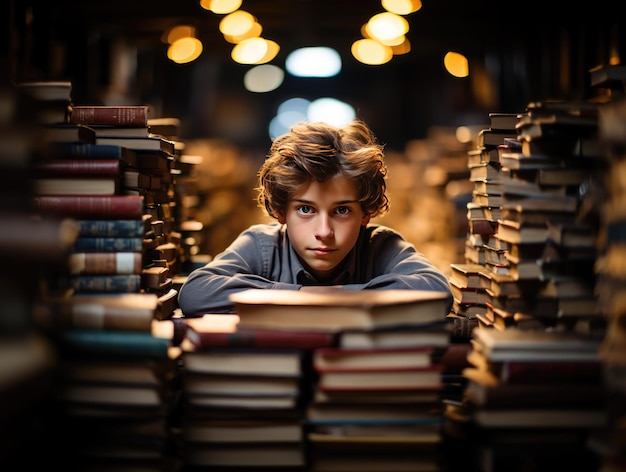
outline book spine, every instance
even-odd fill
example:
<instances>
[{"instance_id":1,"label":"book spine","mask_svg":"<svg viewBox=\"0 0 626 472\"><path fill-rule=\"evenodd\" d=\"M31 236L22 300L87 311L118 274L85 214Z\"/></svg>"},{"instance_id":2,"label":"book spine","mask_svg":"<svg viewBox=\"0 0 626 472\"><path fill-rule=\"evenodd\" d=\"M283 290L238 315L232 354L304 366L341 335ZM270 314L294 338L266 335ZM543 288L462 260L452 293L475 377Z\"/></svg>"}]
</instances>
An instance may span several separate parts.
<instances>
[{"instance_id":1,"label":"book spine","mask_svg":"<svg viewBox=\"0 0 626 472\"><path fill-rule=\"evenodd\" d=\"M93 274L84 274L71 276L59 281L61 286L72 289L77 293L130 293L139 292L141 288L141 275L137 274L103 274L99 275Z\"/></svg>"},{"instance_id":2,"label":"book spine","mask_svg":"<svg viewBox=\"0 0 626 472\"><path fill-rule=\"evenodd\" d=\"M144 221L139 219L132 220L77 220L78 232L78 237L143 237L146 230Z\"/></svg>"},{"instance_id":3,"label":"book spine","mask_svg":"<svg viewBox=\"0 0 626 472\"><path fill-rule=\"evenodd\" d=\"M73 158L108 159L121 158L129 151L117 145L104 145L80 143L51 143L49 149L52 156Z\"/></svg>"},{"instance_id":4,"label":"book spine","mask_svg":"<svg viewBox=\"0 0 626 472\"><path fill-rule=\"evenodd\" d=\"M281 331L246 329L242 329L230 333L208 332L196 332L189 335L191 340L196 346L201 348L208 347L236 347L312 349L334 345L335 339L335 334L328 332L296 332L287 330Z\"/></svg>"},{"instance_id":5,"label":"book spine","mask_svg":"<svg viewBox=\"0 0 626 472\"><path fill-rule=\"evenodd\" d=\"M142 270L142 252L116 252L88 252L72 253L69 258L69 266L70 274L74 275L83 274L140 274Z\"/></svg>"},{"instance_id":6,"label":"book spine","mask_svg":"<svg viewBox=\"0 0 626 472\"><path fill-rule=\"evenodd\" d=\"M33 199L34 208L39 211L46 213L53 213L62 214L79 218L92 218L96 219L101 217L110 218L128 219L141 217L144 212L144 200L143 196L137 195L58 195L36 195Z\"/></svg>"},{"instance_id":7,"label":"book spine","mask_svg":"<svg viewBox=\"0 0 626 472\"><path fill-rule=\"evenodd\" d=\"M71 351L88 355L108 355L116 357L131 357L150 358L164 360L169 359L168 350L170 343L167 339L155 337L150 333L115 331L80 330L76 329L64 332L61 341L61 347Z\"/></svg>"},{"instance_id":8,"label":"book spine","mask_svg":"<svg viewBox=\"0 0 626 472\"><path fill-rule=\"evenodd\" d=\"M77 237L74 243L73 249L75 253L94 252L141 252L143 248L143 239L139 237Z\"/></svg>"},{"instance_id":9,"label":"book spine","mask_svg":"<svg viewBox=\"0 0 626 472\"><path fill-rule=\"evenodd\" d=\"M57 160L52 160L40 163L35 166L35 171L41 175L113 175L115 176L120 175L122 168L122 161L115 159L99 159L95 160L87 159L59 159Z\"/></svg>"},{"instance_id":10,"label":"book spine","mask_svg":"<svg viewBox=\"0 0 626 472\"><path fill-rule=\"evenodd\" d=\"M114 331L151 332L152 324L156 311L142 306L137 307L130 305L112 306L107 304L107 300L88 302L77 302L71 298L66 301L41 304L36 306L34 312L39 324L55 329L113 330Z\"/></svg>"},{"instance_id":11,"label":"book spine","mask_svg":"<svg viewBox=\"0 0 626 472\"><path fill-rule=\"evenodd\" d=\"M148 127L148 106L74 106L70 118L70 122L75 124L100 125L109 125L135 127Z\"/></svg>"}]
</instances>

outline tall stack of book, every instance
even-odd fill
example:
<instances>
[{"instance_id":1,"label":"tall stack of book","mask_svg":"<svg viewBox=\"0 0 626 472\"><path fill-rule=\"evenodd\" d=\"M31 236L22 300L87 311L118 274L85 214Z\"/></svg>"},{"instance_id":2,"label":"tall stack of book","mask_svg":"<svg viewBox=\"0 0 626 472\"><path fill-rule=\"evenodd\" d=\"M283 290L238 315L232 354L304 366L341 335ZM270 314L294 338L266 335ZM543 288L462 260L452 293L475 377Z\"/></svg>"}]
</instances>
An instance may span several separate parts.
<instances>
[{"instance_id":1,"label":"tall stack of book","mask_svg":"<svg viewBox=\"0 0 626 472\"><path fill-rule=\"evenodd\" d=\"M182 396L180 417L182 434L181 441L185 466L193 468L230 467L239 470L255 470L260 467L271 468L303 468L307 460L303 410L307 400L305 388L310 377L308 364L311 353L314 348L334 346L335 333L323 331L296 331L285 327L271 328L241 328L238 314L207 314L200 318L187 319L187 334L182 344L183 352Z\"/></svg>"},{"instance_id":2,"label":"tall stack of book","mask_svg":"<svg viewBox=\"0 0 626 472\"><path fill-rule=\"evenodd\" d=\"M473 332L473 344L468 356L471 366L463 371L468 380L464 396L464 404L468 418L477 427L472 433L472 441L478 453L476 458L482 470L505 470L511 462L528 461L546 467L592 470L597 466L597 456L588 445L590 433L605 426L607 422L606 395L603 379L603 367L598 354L601 336L565 331L528 330L512 327L503 331L479 326Z\"/></svg>"},{"instance_id":3,"label":"tall stack of book","mask_svg":"<svg viewBox=\"0 0 626 472\"><path fill-rule=\"evenodd\" d=\"M70 84L55 84L51 87L52 96L43 94L55 104L37 102L37 91L30 88L26 94L21 87L3 85L0 89L0 167L3 177L3 184L0 190L3 205L0 211L0 254L7 269L0 276L0 295L3 305L0 321L0 357L2 364L0 371L0 433L4 439L0 447L0 459L4 463L21 463L25 467L40 467L54 450L54 446L48 441L54 424L50 415L54 389L54 377L59 364L55 345L37 328L32 303L45 293L45 285L48 274L65 265L76 235L76 228L71 220L60 217L39 215L32 204L31 166L45 158L37 146L37 118L42 110L46 116L63 116L69 100L57 100L59 96L67 98ZM40 454L32 454L32 444L41 444Z\"/></svg>"},{"instance_id":4,"label":"tall stack of book","mask_svg":"<svg viewBox=\"0 0 626 472\"><path fill-rule=\"evenodd\" d=\"M74 106L66 123L39 126L47 159L33 165L33 203L40 214L71 218L77 230L66 264L48 277L49 290L36 304L36 322L55 342L60 358L58 382L55 386L57 422L64 425L59 434L58 454L69 455L66 447L80 445L78 454L73 451L74 466L87 468L105 461L120 467L159 464L171 456L172 438L168 423L176 400L174 388L179 352L171 350L171 339L153 334L154 322L171 316L173 305L166 264L157 248L168 242L164 223L155 216L150 197L168 185L169 162L161 163L119 143L98 143L99 139L119 132L127 135L110 139L150 139L141 125L147 118L147 107L95 107Z\"/></svg>"},{"instance_id":5,"label":"tall stack of book","mask_svg":"<svg viewBox=\"0 0 626 472\"><path fill-rule=\"evenodd\" d=\"M450 304L446 295L438 292L392 291L341 291L315 292L248 290L231 296L240 319L238 327L248 329L285 329L304 334L319 333L334 334L337 344L313 349L308 359L309 376L305 377L306 404L304 413L306 441L310 452L310 470L362 470L366 463L369 468L377 466L391 470L395 467L436 467L439 455L444 363L440 360L448 345L450 334L445 316Z\"/></svg>"},{"instance_id":6,"label":"tall stack of book","mask_svg":"<svg viewBox=\"0 0 626 472\"><path fill-rule=\"evenodd\" d=\"M625 431L626 409L626 322L626 272L624 262L626 258L626 188L626 155L625 151L626 137L624 132L626 120L626 104L623 98L626 75L623 66L601 66L591 72L592 85L615 90L614 99L599 110L599 133L606 150L607 164L605 182L606 198L602 204L601 219L602 235L599 245L599 255L595 269L597 277L596 291L599 299L599 309L607 323L605 336L600 351L600 355L606 374L608 420L604 433L598 440L598 450L603 459L602 469L609 471L623 470L626 466L626 438Z\"/></svg>"}]
</instances>

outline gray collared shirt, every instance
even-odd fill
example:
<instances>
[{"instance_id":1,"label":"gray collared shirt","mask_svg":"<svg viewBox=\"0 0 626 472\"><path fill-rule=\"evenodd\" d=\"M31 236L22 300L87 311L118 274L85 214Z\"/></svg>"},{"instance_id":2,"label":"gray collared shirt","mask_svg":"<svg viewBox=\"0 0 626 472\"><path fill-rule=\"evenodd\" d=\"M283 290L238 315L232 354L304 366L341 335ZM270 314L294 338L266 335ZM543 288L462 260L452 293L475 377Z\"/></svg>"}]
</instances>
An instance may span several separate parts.
<instances>
[{"instance_id":1,"label":"gray collared shirt","mask_svg":"<svg viewBox=\"0 0 626 472\"><path fill-rule=\"evenodd\" d=\"M450 304L452 300L450 287L445 275L398 233L392 229L384 226L371 224L361 229L356 245L342 263L342 270L331 280L320 282L304 268L289 240L285 225L275 223L254 225L242 232L225 250L204 266L191 272L180 290L178 299L180 308L186 317L197 317L209 313L221 313L234 311L227 297L232 293L252 288L259 289L281 289L298 290L305 285L338 285L351 290L376 289L403 289L444 291L450 294Z\"/></svg>"}]
</instances>

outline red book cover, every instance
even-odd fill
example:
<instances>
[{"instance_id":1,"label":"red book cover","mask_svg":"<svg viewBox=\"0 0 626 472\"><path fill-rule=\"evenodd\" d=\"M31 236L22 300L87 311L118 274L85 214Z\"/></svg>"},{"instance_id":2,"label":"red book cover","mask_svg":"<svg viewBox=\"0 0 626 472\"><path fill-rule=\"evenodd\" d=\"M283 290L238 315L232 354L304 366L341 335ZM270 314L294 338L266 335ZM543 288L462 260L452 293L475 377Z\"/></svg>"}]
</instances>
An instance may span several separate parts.
<instances>
[{"instance_id":1,"label":"red book cover","mask_svg":"<svg viewBox=\"0 0 626 472\"><path fill-rule=\"evenodd\" d=\"M255 348L277 348L300 349L312 349L335 345L335 333L320 331L292 330L240 327L230 332L223 332L203 330L201 326L188 323L186 336L197 349L220 347ZM224 316L216 314L207 316Z\"/></svg>"},{"instance_id":2,"label":"red book cover","mask_svg":"<svg viewBox=\"0 0 626 472\"><path fill-rule=\"evenodd\" d=\"M45 214L61 214L78 218L92 219L105 218L112 219L116 218L123 219L127 219L140 218L144 212L144 196L133 195L38 195L33 198L35 209Z\"/></svg>"},{"instance_id":3,"label":"red book cover","mask_svg":"<svg viewBox=\"0 0 626 472\"><path fill-rule=\"evenodd\" d=\"M148 127L148 106L138 105L130 106L74 106L70 118L70 123L76 124L99 125L113 125L131 127Z\"/></svg>"},{"instance_id":4,"label":"red book cover","mask_svg":"<svg viewBox=\"0 0 626 472\"><path fill-rule=\"evenodd\" d=\"M124 162L118 159L58 159L39 163L35 165L35 171L40 175L120 175L122 170L126 166Z\"/></svg>"}]
</instances>

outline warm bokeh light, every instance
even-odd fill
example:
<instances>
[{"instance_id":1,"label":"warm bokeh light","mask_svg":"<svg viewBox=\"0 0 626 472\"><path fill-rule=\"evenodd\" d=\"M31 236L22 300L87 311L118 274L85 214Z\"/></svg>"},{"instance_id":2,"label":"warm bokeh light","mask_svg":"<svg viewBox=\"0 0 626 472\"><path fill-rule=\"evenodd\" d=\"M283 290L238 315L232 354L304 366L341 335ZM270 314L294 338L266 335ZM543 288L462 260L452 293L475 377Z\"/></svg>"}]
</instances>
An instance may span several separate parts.
<instances>
[{"instance_id":1,"label":"warm bokeh light","mask_svg":"<svg viewBox=\"0 0 626 472\"><path fill-rule=\"evenodd\" d=\"M216 14L228 14L240 8L243 0L200 0L200 6L205 9L210 11Z\"/></svg>"},{"instance_id":2,"label":"warm bokeh light","mask_svg":"<svg viewBox=\"0 0 626 472\"><path fill-rule=\"evenodd\" d=\"M406 34L409 30L409 25L407 20L401 16L388 12L384 12L372 16L366 25L367 37L383 42L388 41L392 41L399 36Z\"/></svg>"},{"instance_id":3,"label":"warm bokeh light","mask_svg":"<svg viewBox=\"0 0 626 472\"><path fill-rule=\"evenodd\" d=\"M237 10L222 18L219 24L219 29L222 34L226 36L227 35L233 37L244 35L253 28L254 24L257 22L254 16L248 12L243 10Z\"/></svg>"},{"instance_id":4,"label":"warm bokeh light","mask_svg":"<svg viewBox=\"0 0 626 472\"><path fill-rule=\"evenodd\" d=\"M463 55L455 52L449 51L444 58L444 65L447 72L456 77L462 78L469 76L469 67L467 58Z\"/></svg>"},{"instance_id":5,"label":"warm bokeh light","mask_svg":"<svg viewBox=\"0 0 626 472\"><path fill-rule=\"evenodd\" d=\"M245 33L239 36L223 35L226 41L233 44L237 44L244 40L249 38L261 36L263 29L261 23L255 22L252 26L252 28Z\"/></svg>"},{"instance_id":6,"label":"warm bokeh light","mask_svg":"<svg viewBox=\"0 0 626 472\"><path fill-rule=\"evenodd\" d=\"M256 66L247 71L244 77L244 86L248 91L258 93L264 93L272 91L278 88L283 83L284 77L284 71L277 66L265 64L263 65Z\"/></svg>"},{"instance_id":7,"label":"warm bokeh light","mask_svg":"<svg viewBox=\"0 0 626 472\"><path fill-rule=\"evenodd\" d=\"M188 37L196 37L196 28L190 25L178 25L168 30L164 36L164 40L167 44L171 44L177 40Z\"/></svg>"},{"instance_id":8,"label":"warm bokeh light","mask_svg":"<svg viewBox=\"0 0 626 472\"><path fill-rule=\"evenodd\" d=\"M351 47L351 51L354 57L361 62L370 65L381 65L388 62L394 56L391 47L382 44L372 39L362 39L354 42Z\"/></svg>"},{"instance_id":9,"label":"warm bokeh light","mask_svg":"<svg viewBox=\"0 0 626 472\"><path fill-rule=\"evenodd\" d=\"M400 15L406 15L418 11L422 6L422 2L419 0L381 0L381 4L384 9L392 13Z\"/></svg>"},{"instance_id":10,"label":"warm bokeh light","mask_svg":"<svg viewBox=\"0 0 626 472\"><path fill-rule=\"evenodd\" d=\"M298 77L315 77L322 78L335 76L341 71L342 65L341 57L336 50L328 47L306 47L292 51L286 58L285 66L288 73Z\"/></svg>"},{"instance_id":11,"label":"warm bokeh light","mask_svg":"<svg viewBox=\"0 0 626 472\"><path fill-rule=\"evenodd\" d=\"M268 51L268 43L262 38L256 37L247 39L235 45L231 52L231 56L234 61L243 64L255 64L262 60Z\"/></svg>"},{"instance_id":12,"label":"warm bokeh light","mask_svg":"<svg viewBox=\"0 0 626 472\"><path fill-rule=\"evenodd\" d=\"M400 55L405 54L411 51L411 44L408 38L404 37L404 41L401 44L390 46L392 50L393 55Z\"/></svg>"},{"instance_id":13,"label":"warm bokeh light","mask_svg":"<svg viewBox=\"0 0 626 472\"><path fill-rule=\"evenodd\" d=\"M202 52L203 48L202 43L197 38L189 37L182 38L175 41L169 46L167 54L168 58L174 62L181 64L191 62L198 58Z\"/></svg>"}]
</instances>

